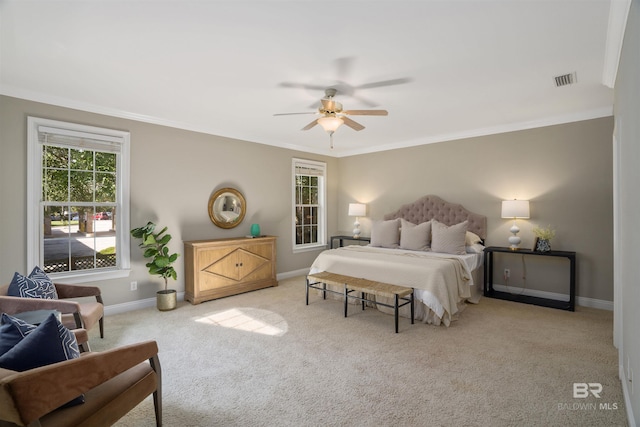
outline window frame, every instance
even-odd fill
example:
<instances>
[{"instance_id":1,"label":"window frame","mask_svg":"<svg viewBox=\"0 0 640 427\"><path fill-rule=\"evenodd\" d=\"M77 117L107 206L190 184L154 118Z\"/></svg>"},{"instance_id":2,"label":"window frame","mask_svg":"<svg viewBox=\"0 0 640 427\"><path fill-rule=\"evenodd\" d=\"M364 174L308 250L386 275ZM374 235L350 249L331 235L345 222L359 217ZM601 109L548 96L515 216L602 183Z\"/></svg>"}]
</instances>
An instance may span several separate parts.
<instances>
[{"instance_id":1,"label":"window frame","mask_svg":"<svg viewBox=\"0 0 640 427\"><path fill-rule=\"evenodd\" d=\"M29 116L27 120L28 124L27 133L27 265L29 270L37 265L41 265L44 257L44 242L42 238L44 231L43 205L42 148L38 139L39 127L45 127L54 128L64 132L83 134L97 140L107 140L120 146L116 157L116 199L118 216L116 214L116 267L100 269L77 270L47 274L55 281L63 281L67 283L82 283L126 277L130 275L130 194L129 190L130 176L130 136L129 132Z\"/></svg>"},{"instance_id":2,"label":"window frame","mask_svg":"<svg viewBox=\"0 0 640 427\"><path fill-rule=\"evenodd\" d=\"M292 158L292 248L294 253L327 248L327 208L326 204L327 180L327 164L323 162L297 158ZM297 167L304 167L317 170L322 173L318 175L319 180L318 189L318 241L315 243L297 244L296 239L296 174Z\"/></svg>"}]
</instances>

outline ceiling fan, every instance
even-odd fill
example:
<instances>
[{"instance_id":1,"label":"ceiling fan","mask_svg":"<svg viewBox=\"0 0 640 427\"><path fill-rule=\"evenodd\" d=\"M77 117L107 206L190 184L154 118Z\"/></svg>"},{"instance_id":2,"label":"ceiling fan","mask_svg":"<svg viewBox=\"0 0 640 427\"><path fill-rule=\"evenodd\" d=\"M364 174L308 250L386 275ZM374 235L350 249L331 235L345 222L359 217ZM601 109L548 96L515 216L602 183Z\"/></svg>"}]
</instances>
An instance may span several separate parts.
<instances>
[{"instance_id":1,"label":"ceiling fan","mask_svg":"<svg viewBox=\"0 0 640 427\"><path fill-rule=\"evenodd\" d=\"M304 114L318 114L322 116L305 126L301 130L309 130L319 123L330 136L331 148L333 148L333 142L332 137L334 132L343 124L357 131L364 129L364 126L348 117L350 115L359 115L388 116L387 110L343 110L342 104L334 99L338 89L328 87L325 91L325 98L322 98L320 106L316 112L282 113L274 114L274 116Z\"/></svg>"}]
</instances>

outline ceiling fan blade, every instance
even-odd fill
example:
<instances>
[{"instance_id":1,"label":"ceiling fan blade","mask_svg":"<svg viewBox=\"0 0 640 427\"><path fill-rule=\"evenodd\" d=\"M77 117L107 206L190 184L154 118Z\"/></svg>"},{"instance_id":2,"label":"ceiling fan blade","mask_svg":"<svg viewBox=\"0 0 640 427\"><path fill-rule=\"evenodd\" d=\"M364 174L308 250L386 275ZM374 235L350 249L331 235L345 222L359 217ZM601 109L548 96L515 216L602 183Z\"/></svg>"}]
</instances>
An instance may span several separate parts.
<instances>
[{"instance_id":1,"label":"ceiling fan blade","mask_svg":"<svg viewBox=\"0 0 640 427\"><path fill-rule=\"evenodd\" d=\"M382 81L367 83L361 85L355 86L356 89L360 89L375 88L379 87L396 85L403 84L411 82L411 78L400 78L396 79L393 79Z\"/></svg>"},{"instance_id":2,"label":"ceiling fan blade","mask_svg":"<svg viewBox=\"0 0 640 427\"><path fill-rule=\"evenodd\" d=\"M282 82L278 85L282 87L293 88L300 88L312 90L324 90L325 86L301 83L291 82Z\"/></svg>"},{"instance_id":3,"label":"ceiling fan blade","mask_svg":"<svg viewBox=\"0 0 640 427\"><path fill-rule=\"evenodd\" d=\"M278 113L274 114L274 116L291 115L300 115L313 114L317 114L317 112L294 112L292 113Z\"/></svg>"},{"instance_id":4,"label":"ceiling fan blade","mask_svg":"<svg viewBox=\"0 0 640 427\"><path fill-rule=\"evenodd\" d=\"M363 115L382 116L386 116L388 115L388 111L384 110L347 110L342 112L343 114L352 115Z\"/></svg>"},{"instance_id":5,"label":"ceiling fan blade","mask_svg":"<svg viewBox=\"0 0 640 427\"><path fill-rule=\"evenodd\" d=\"M345 125L357 131L359 131L365 128L364 126L352 120L347 117L342 117L340 118L344 121L344 125Z\"/></svg>"},{"instance_id":6,"label":"ceiling fan blade","mask_svg":"<svg viewBox=\"0 0 640 427\"><path fill-rule=\"evenodd\" d=\"M313 127L318 124L317 118L316 120L315 120L304 127L300 130L304 130L303 131L311 129Z\"/></svg>"}]
</instances>

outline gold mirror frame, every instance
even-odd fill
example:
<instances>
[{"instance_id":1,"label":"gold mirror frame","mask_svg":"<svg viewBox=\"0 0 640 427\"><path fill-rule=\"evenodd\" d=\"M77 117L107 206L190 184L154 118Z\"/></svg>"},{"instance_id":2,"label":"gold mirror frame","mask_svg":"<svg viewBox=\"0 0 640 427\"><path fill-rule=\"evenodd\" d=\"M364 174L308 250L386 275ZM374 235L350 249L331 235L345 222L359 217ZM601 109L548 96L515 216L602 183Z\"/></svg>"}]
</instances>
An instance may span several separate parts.
<instances>
[{"instance_id":1,"label":"gold mirror frame","mask_svg":"<svg viewBox=\"0 0 640 427\"><path fill-rule=\"evenodd\" d=\"M209 216L212 222L220 228L229 229L236 227L242 222L246 212L246 204L245 199L241 193L237 190L232 188L224 188L216 191L209 199L208 206Z\"/></svg>"}]
</instances>

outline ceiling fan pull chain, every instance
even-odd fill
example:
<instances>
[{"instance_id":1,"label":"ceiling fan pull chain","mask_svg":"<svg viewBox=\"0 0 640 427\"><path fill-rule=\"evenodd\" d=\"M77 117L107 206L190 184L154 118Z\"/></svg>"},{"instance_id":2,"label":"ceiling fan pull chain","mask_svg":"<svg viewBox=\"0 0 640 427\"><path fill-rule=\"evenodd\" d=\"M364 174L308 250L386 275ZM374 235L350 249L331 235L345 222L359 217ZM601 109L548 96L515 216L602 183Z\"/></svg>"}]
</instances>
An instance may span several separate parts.
<instances>
[{"instance_id":1,"label":"ceiling fan pull chain","mask_svg":"<svg viewBox=\"0 0 640 427\"><path fill-rule=\"evenodd\" d=\"M333 143L333 132L331 132L330 135L330 149L333 149L334 148Z\"/></svg>"}]
</instances>

